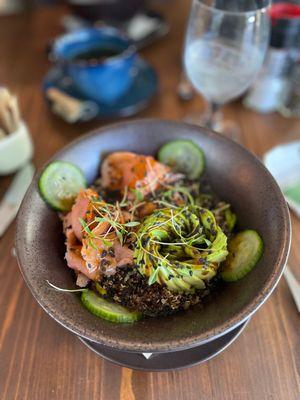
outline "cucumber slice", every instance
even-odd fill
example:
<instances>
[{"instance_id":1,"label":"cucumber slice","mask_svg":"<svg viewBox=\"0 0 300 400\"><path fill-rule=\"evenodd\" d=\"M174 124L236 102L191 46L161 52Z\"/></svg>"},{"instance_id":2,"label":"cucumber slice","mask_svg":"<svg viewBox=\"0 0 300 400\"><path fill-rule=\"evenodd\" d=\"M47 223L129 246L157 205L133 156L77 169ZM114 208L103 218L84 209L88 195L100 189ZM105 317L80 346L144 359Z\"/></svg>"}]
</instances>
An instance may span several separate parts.
<instances>
[{"instance_id":1,"label":"cucumber slice","mask_svg":"<svg viewBox=\"0 0 300 400\"><path fill-rule=\"evenodd\" d=\"M221 268L221 276L224 281L236 281L242 278L251 271L253 267L257 264L263 253L263 242L261 238L257 232L253 230L246 230L239 233L233 237L228 246L229 254Z\"/></svg>"},{"instance_id":2,"label":"cucumber slice","mask_svg":"<svg viewBox=\"0 0 300 400\"><path fill-rule=\"evenodd\" d=\"M163 145L160 149L158 153L158 160L163 163L171 167L173 171L185 174L189 179L195 179L199 178L202 173L204 169L205 163L205 159L203 151L199 148L196 144L189 140L174 140Z\"/></svg>"},{"instance_id":3,"label":"cucumber slice","mask_svg":"<svg viewBox=\"0 0 300 400\"><path fill-rule=\"evenodd\" d=\"M86 180L81 170L76 166L68 162L56 161L51 163L45 168L40 177L38 185L42 197L50 206L56 210L66 212L70 210L78 193L81 189L86 187Z\"/></svg>"},{"instance_id":4,"label":"cucumber slice","mask_svg":"<svg viewBox=\"0 0 300 400\"><path fill-rule=\"evenodd\" d=\"M104 319L114 322L121 323L130 323L134 322L138 320L142 317L141 313L134 311L129 311L124 307L120 305L110 302L98 296L93 290L88 290L83 292L81 296L81 300L84 306L93 314Z\"/></svg>"}]
</instances>

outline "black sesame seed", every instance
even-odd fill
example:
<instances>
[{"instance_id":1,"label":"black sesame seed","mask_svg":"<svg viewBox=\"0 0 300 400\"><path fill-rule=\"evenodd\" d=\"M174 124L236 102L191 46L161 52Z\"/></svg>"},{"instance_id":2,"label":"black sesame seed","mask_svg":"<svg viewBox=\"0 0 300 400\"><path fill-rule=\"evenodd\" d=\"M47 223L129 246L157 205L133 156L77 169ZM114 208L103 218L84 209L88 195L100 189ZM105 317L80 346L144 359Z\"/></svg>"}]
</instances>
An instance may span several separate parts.
<instances>
[{"instance_id":1,"label":"black sesame seed","mask_svg":"<svg viewBox=\"0 0 300 400\"><path fill-rule=\"evenodd\" d=\"M103 258L107 256L107 251L105 250L103 250L101 254L101 258Z\"/></svg>"},{"instance_id":2,"label":"black sesame seed","mask_svg":"<svg viewBox=\"0 0 300 400\"><path fill-rule=\"evenodd\" d=\"M101 262L101 267L103 267L107 265L108 264L109 264L107 260L106 259L102 259Z\"/></svg>"},{"instance_id":3,"label":"black sesame seed","mask_svg":"<svg viewBox=\"0 0 300 400\"><path fill-rule=\"evenodd\" d=\"M113 248L109 248L108 253L111 257L115 257L115 252Z\"/></svg>"}]
</instances>

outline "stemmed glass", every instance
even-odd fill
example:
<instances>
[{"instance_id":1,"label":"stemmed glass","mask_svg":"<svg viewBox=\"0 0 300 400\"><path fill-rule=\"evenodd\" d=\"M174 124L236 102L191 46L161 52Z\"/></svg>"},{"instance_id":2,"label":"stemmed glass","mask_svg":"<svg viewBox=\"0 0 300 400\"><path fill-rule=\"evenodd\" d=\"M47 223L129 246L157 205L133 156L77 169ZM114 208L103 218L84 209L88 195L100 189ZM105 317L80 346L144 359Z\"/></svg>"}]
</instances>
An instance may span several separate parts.
<instances>
[{"instance_id":1,"label":"stemmed glass","mask_svg":"<svg viewBox=\"0 0 300 400\"><path fill-rule=\"evenodd\" d=\"M187 76L196 90L205 98L208 104L207 112L195 122L223 133L229 125L224 123L220 118L219 110L222 105L240 96L252 83L262 65L269 42L269 34L270 26L268 12L269 0L256 1L252 0L193 0L186 35L184 54L184 63ZM233 132L227 133L231 137Z\"/></svg>"}]
</instances>

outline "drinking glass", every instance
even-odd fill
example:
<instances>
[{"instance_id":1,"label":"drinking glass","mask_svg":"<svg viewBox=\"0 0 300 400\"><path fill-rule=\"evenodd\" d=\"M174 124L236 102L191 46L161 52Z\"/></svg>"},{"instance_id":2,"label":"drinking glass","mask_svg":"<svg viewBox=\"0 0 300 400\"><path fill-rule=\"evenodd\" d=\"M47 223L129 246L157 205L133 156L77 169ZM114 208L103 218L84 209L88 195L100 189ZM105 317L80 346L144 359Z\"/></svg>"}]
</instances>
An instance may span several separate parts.
<instances>
[{"instance_id":1,"label":"drinking glass","mask_svg":"<svg viewBox=\"0 0 300 400\"><path fill-rule=\"evenodd\" d=\"M229 125L222 122L219 111L220 107L226 103L240 96L251 85L262 65L268 47L270 26L268 12L269 0L256 1L252 0L193 0L187 29L184 52L184 63L187 76L196 90L205 98L208 104L208 110L202 118L198 118L198 123L221 132L226 130Z\"/></svg>"}]
</instances>

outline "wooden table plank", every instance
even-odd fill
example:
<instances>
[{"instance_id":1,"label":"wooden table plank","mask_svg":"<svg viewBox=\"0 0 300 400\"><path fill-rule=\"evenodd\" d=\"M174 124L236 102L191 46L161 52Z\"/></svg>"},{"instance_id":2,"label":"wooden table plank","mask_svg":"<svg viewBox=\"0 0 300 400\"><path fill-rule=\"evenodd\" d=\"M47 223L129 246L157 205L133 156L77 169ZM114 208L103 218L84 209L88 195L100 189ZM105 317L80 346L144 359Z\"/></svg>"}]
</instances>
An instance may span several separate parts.
<instances>
[{"instance_id":1,"label":"wooden table plank","mask_svg":"<svg viewBox=\"0 0 300 400\"><path fill-rule=\"evenodd\" d=\"M146 373L118 367L98 357L80 343L78 339L66 331L46 315L32 298L21 277L15 259L11 256L14 234L14 225L0 241L0 276L2 284L0 294L0 397L6 400L90 399L111 400L197 400L201 399L210 400L265 400L295 400L300 398L299 370L300 366L299 350L300 346L299 317L284 279L271 297L252 319L245 330L233 345L216 358L202 365L180 371L164 373ZM36 148L34 159L35 165L40 166L57 150L74 138L92 128L99 126L100 122L69 126L51 114L43 100L40 88L41 81L49 66L45 52L45 44L60 32L59 19L67 11L63 8L51 8L17 16L0 18L0 83L8 86L19 95L23 115L31 130ZM201 111L203 104L199 97L185 104L176 97L176 87L180 75L182 42L189 2L176 0L165 3L165 10L172 27L170 34L143 52L144 56L156 67L161 83L160 94L150 107L138 116L180 119L189 112ZM225 107L224 114L240 123L244 145L259 156L276 144L288 139L289 132L299 132L300 125L299 120L286 120L277 115L262 116L245 109L237 102ZM299 278L300 252L300 221L293 217L294 240L289 261ZM0 194L4 192L10 178L0 178Z\"/></svg>"}]
</instances>

